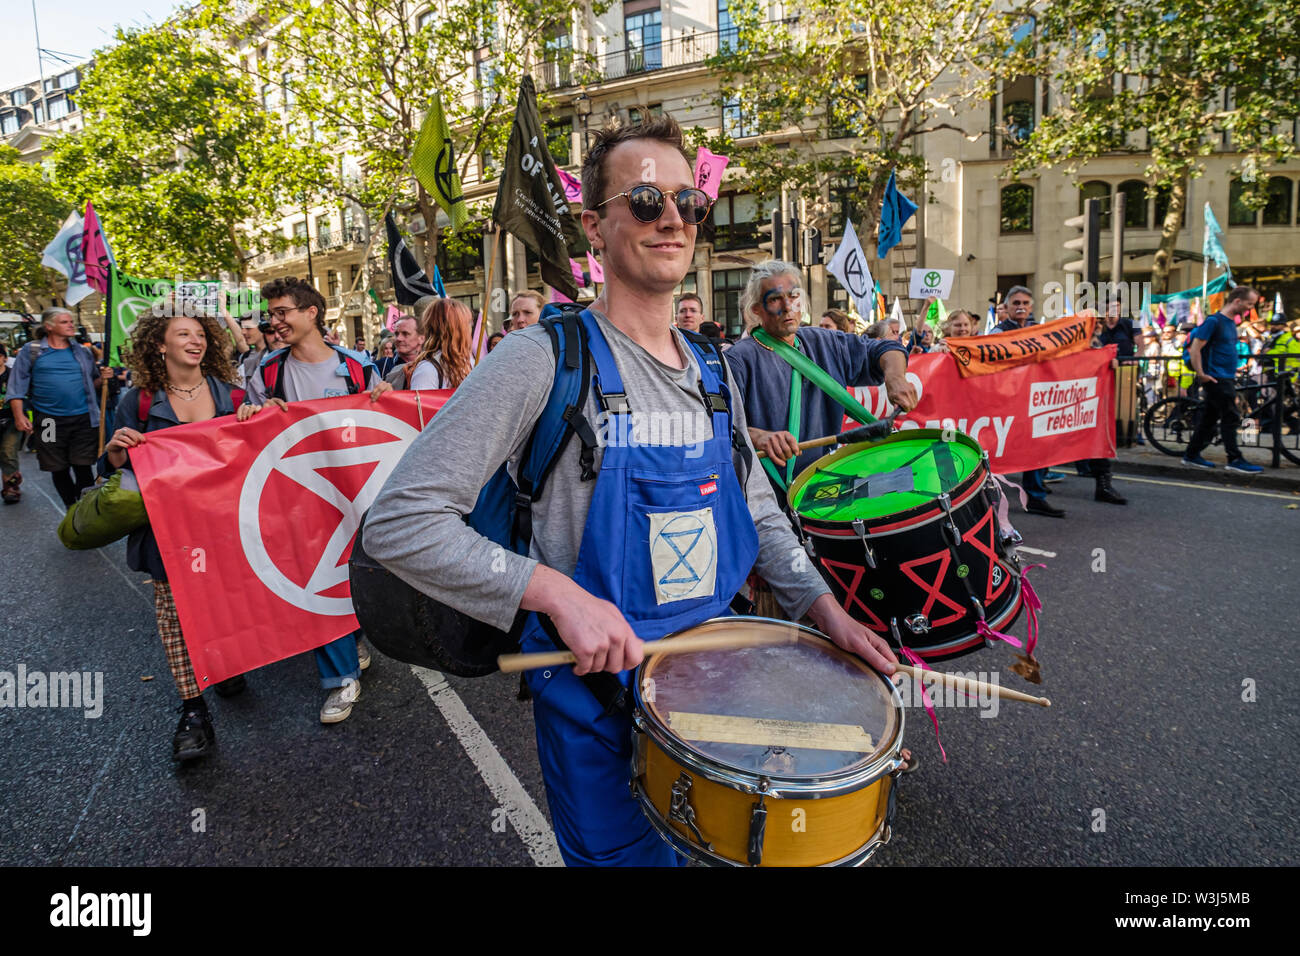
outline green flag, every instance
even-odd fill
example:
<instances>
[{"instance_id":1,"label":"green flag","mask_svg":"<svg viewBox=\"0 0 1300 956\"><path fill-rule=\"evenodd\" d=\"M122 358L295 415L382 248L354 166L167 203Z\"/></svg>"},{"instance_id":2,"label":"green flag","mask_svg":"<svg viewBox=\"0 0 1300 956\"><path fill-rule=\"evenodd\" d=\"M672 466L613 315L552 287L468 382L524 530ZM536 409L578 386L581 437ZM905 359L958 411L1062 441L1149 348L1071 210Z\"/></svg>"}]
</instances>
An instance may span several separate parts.
<instances>
[{"instance_id":1,"label":"green flag","mask_svg":"<svg viewBox=\"0 0 1300 956\"><path fill-rule=\"evenodd\" d=\"M447 214L451 221L453 231L458 231L469 221L459 175L456 166L452 141L439 94L435 93L432 104L423 121L412 155L412 169L417 180Z\"/></svg>"},{"instance_id":2,"label":"green flag","mask_svg":"<svg viewBox=\"0 0 1300 956\"><path fill-rule=\"evenodd\" d=\"M140 315L160 298L174 290L196 309L218 317L220 297L224 295L226 307L234 318L250 314L258 318L267 306L258 289L233 288L218 280L175 281L170 279L145 279L129 276L114 267L110 267L109 317L106 323L109 343L109 365L122 365L121 348L130 345L131 332Z\"/></svg>"},{"instance_id":3,"label":"green flag","mask_svg":"<svg viewBox=\"0 0 1300 956\"><path fill-rule=\"evenodd\" d=\"M579 296L569 261L587 251L589 246L577 220L570 211L569 202L550 153L537 111L535 89L531 76L525 75L521 81L517 107L492 217L503 229L520 239L539 256L541 276L545 282L573 301Z\"/></svg>"}]
</instances>

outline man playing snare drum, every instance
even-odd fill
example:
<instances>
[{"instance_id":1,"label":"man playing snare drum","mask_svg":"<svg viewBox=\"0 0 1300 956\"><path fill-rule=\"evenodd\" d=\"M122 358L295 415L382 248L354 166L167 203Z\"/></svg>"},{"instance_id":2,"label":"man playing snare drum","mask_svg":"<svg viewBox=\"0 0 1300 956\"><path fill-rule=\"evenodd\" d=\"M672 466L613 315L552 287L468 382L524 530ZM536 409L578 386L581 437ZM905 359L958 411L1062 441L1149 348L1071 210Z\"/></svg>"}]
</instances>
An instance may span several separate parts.
<instances>
[{"instance_id":1,"label":"man playing snare drum","mask_svg":"<svg viewBox=\"0 0 1300 956\"><path fill-rule=\"evenodd\" d=\"M752 453L739 403L723 411L725 365L673 327L673 292L691 267L697 230L712 201L695 186L676 121L658 116L643 124L599 133L584 164L582 221L590 243L601 252L607 278L602 294L583 318L600 389L590 389L583 412L589 422L631 415L631 429L602 428L595 480L581 480L579 441L569 442L532 511L532 543L528 557L504 551L465 524L480 489L504 461L516 462L550 395L556 363L544 327L511 334L478 366L410 447L369 512L365 544L370 555L433 598L506 631L519 609L531 612L522 639L524 652L555 649L544 625L578 657L578 665L527 673L534 700L539 756L559 847L569 865L674 865L677 858L649 824L630 792L631 722L625 711L604 708L580 675L610 671L626 686L647 642L724 613L753 565L760 569L792 618L808 615L831 640L889 674L896 660L883 640L843 612L813 568L790 559L800 548L764 477L745 466Z\"/></svg>"}]
</instances>

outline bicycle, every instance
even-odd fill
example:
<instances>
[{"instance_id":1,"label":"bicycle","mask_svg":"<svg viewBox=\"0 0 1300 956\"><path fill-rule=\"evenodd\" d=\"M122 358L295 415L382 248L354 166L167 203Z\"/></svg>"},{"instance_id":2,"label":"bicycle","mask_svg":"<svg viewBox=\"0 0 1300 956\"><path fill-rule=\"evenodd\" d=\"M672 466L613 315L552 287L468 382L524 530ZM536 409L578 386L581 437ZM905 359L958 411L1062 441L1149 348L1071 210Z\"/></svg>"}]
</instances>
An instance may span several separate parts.
<instances>
[{"instance_id":1,"label":"bicycle","mask_svg":"<svg viewBox=\"0 0 1300 956\"><path fill-rule=\"evenodd\" d=\"M1240 422L1238 427L1239 445L1246 447L1261 447L1260 436L1272 429L1269 414L1281 414L1283 437L1291 440L1278 442L1278 451L1292 462L1300 466L1300 401L1294 381L1295 370L1286 370L1275 380L1263 383L1251 383L1238 378L1236 389ZM1150 444L1164 454L1181 458L1204 413L1205 402L1194 394L1188 396L1166 398L1149 407L1143 417L1143 430ZM1222 440L1217 430L1210 444L1219 444Z\"/></svg>"}]
</instances>

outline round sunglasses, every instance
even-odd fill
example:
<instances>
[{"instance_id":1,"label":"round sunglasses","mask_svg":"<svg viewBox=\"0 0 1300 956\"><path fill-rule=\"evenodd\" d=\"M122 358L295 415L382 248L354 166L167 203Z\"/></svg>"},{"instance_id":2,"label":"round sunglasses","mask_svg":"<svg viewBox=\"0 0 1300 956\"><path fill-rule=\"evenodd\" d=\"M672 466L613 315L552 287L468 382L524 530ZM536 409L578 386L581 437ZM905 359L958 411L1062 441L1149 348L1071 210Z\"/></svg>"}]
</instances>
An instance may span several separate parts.
<instances>
[{"instance_id":1,"label":"round sunglasses","mask_svg":"<svg viewBox=\"0 0 1300 956\"><path fill-rule=\"evenodd\" d=\"M664 191L653 185L643 184L598 203L596 209L622 196L627 199L630 211L637 220L646 223L655 223L662 215L665 208L665 196L671 196L684 223L688 225L699 225L707 216L714 201L703 189L691 187L680 190Z\"/></svg>"}]
</instances>

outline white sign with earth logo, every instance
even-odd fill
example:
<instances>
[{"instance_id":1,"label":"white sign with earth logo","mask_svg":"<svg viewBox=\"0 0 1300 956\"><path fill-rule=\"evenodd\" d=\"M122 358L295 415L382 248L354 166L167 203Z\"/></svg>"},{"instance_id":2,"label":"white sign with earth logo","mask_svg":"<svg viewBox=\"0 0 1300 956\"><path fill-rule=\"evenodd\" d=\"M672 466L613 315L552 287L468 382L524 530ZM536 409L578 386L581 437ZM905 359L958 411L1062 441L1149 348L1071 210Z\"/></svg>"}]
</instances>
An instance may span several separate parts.
<instances>
[{"instance_id":1,"label":"white sign with earth logo","mask_svg":"<svg viewBox=\"0 0 1300 956\"><path fill-rule=\"evenodd\" d=\"M955 270L915 268L911 270L911 278L909 296L913 299L922 300L934 297L945 300L949 297L955 275Z\"/></svg>"}]
</instances>

